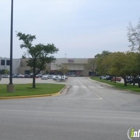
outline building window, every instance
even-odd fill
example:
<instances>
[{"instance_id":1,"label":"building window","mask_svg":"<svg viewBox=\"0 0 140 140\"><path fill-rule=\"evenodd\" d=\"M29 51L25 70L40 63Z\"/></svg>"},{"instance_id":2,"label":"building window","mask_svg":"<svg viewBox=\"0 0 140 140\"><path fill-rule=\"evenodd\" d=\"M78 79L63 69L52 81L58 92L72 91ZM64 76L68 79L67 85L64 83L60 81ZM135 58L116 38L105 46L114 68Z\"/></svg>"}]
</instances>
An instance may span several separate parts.
<instances>
[{"instance_id":1,"label":"building window","mask_svg":"<svg viewBox=\"0 0 140 140\"><path fill-rule=\"evenodd\" d=\"M1 65L5 65L5 60L1 60Z\"/></svg>"},{"instance_id":2,"label":"building window","mask_svg":"<svg viewBox=\"0 0 140 140\"><path fill-rule=\"evenodd\" d=\"M6 65L10 65L10 60L6 60Z\"/></svg>"}]
</instances>

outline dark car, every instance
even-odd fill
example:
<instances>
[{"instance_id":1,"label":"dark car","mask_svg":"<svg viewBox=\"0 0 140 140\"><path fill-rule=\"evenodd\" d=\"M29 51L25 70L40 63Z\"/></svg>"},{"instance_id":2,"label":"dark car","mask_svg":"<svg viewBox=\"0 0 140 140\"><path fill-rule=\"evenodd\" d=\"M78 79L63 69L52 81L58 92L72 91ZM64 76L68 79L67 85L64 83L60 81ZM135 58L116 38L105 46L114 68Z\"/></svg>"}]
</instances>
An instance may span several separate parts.
<instances>
[{"instance_id":1,"label":"dark car","mask_svg":"<svg viewBox=\"0 0 140 140\"><path fill-rule=\"evenodd\" d=\"M137 78L126 78L126 82L130 84L135 83L140 83L140 77L135 77Z\"/></svg>"},{"instance_id":2,"label":"dark car","mask_svg":"<svg viewBox=\"0 0 140 140\"><path fill-rule=\"evenodd\" d=\"M114 77L110 76L106 76L106 79L104 80L110 80Z\"/></svg>"},{"instance_id":3,"label":"dark car","mask_svg":"<svg viewBox=\"0 0 140 140\"><path fill-rule=\"evenodd\" d=\"M132 82L133 83L140 83L140 77L137 77L133 79Z\"/></svg>"},{"instance_id":4,"label":"dark car","mask_svg":"<svg viewBox=\"0 0 140 140\"><path fill-rule=\"evenodd\" d=\"M133 78L129 78L131 77L127 78L126 77L126 82L130 84L134 83L133 82Z\"/></svg>"}]
</instances>

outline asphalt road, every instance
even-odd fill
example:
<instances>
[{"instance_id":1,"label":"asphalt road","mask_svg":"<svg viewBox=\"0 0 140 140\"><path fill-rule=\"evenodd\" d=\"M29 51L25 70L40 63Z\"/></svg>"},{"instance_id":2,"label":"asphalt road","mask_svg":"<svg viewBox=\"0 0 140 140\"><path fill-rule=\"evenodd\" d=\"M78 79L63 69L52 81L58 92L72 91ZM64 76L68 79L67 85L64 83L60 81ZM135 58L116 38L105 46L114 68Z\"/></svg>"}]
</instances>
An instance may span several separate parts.
<instances>
[{"instance_id":1,"label":"asphalt road","mask_svg":"<svg viewBox=\"0 0 140 140\"><path fill-rule=\"evenodd\" d=\"M74 78L69 78L67 82L68 88L64 90L60 96L54 97L47 97L27 99L9 100L0 100L0 140L128 140L127 133L128 129L133 127L136 131L140 129L140 95L126 91L117 90L105 85L92 81L87 78L83 77L72 77ZM140 139L140 138L132 138L135 139Z\"/></svg>"}]
</instances>

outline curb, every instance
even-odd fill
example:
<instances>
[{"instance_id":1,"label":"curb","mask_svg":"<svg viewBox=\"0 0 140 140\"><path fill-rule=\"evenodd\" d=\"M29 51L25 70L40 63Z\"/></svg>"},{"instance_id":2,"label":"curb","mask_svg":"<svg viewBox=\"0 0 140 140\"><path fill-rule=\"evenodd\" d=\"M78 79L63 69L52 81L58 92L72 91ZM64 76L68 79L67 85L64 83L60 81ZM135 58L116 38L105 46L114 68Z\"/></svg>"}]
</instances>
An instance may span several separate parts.
<instances>
[{"instance_id":1,"label":"curb","mask_svg":"<svg viewBox=\"0 0 140 140\"><path fill-rule=\"evenodd\" d=\"M35 95L24 96L20 96L6 97L0 97L0 100L4 100L13 99L19 99L32 98L45 97L46 97L50 96L48 97L53 96L59 96L61 93L67 86L66 86L58 92L56 93L49 94Z\"/></svg>"}]
</instances>

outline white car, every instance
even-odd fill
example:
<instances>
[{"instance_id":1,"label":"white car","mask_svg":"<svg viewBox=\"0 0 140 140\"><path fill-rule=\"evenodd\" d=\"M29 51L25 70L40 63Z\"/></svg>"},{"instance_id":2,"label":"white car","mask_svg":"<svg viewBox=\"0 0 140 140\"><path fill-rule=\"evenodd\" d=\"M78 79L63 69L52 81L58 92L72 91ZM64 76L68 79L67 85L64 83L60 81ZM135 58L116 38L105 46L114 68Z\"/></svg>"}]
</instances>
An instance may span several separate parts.
<instances>
[{"instance_id":1,"label":"white car","mask_svg":"<svg viewBox=\"0 0 140 140\"><path fill-rule=\"evenodd\" d=\"M61 81L66 80L66 76L64 75L56 75L53 79L57 81Z\"/></svg>"},{"instance_id":2,"label":"white car","mask_svg":"<svg viewBox=\"0 0 140 140\"><path fill-rule=\"evenodd\" d=\"M18 78L24 78L24 75L20 74L19 73Z\"/></svg>"},{"instance_id":3,"label":"white car","mask_svg":"<svg viewBox=\"0 0 140 140\"><path fill-rule=\"evenodd\" d=\"M2 77L3 78L9 78L11 76L7 74L3 74Z\"/></svg>"},{"instance_id":4,"label":"white car","mask_svg":"<svg viewBox=\"0 0 140 140\"><path fill-rule=\"evenodd\" d=\"M43 75L41 78L41 80L45 80L49 79L48 76L49 75Z\"/></svg>"}]
</instances>

